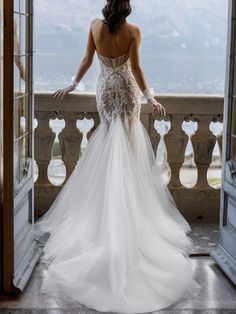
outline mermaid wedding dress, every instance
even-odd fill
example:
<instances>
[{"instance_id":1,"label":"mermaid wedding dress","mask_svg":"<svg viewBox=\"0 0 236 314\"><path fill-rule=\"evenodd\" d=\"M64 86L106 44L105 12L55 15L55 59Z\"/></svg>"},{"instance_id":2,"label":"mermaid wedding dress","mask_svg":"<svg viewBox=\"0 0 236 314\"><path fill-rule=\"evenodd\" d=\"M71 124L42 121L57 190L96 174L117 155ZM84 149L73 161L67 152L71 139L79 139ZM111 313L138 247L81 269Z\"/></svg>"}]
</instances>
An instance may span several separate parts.
<instances>
[{"instance_id":1,"label":"mermaid wedding dress","mask_svg":"<svg viewBox=\"0 0 236 314\"><path fill-rule=\"evenodd\" d=\"M194 279L194 271L188 254L193 244L187 234L190 230L190 226L177 209L174 201L162 179L162 173L156 161L148 134L140 120L141 92L133 76L128 53L116 58L110 58L97 54L101 68L96 94L97 106L101 122L90 138L83 154L72 173L47 213L35 223L35 232L38 240L47 234L49 236L43 250L41 261L46 267L40 292L67 296L90 308L105 312L132 313L150 312L168 307L180 299L187 293L196 296L199 292L200 286Z\"/></svg>"}]
</instances>

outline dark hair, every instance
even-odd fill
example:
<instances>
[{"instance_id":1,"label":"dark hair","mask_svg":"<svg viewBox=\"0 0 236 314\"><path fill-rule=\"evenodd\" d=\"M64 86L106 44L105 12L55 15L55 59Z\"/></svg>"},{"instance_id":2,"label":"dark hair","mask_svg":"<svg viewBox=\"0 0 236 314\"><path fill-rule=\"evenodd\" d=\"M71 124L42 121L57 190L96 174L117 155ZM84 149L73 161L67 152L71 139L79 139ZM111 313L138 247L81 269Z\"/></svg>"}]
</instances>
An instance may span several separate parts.
<instances>
[{"instance_id":1,"label":"dark hair","mask_svg":"<svg viewBox=\"0 0 236 314\"><path fill-rule=\"evenodd\" d=\"M107 2L105 6L102 11L104 18L103 22L108 25L109 31L111 33L116 33L122 24L126 22L126 17L129 16L132 10L130 3L130 0L107 0Z\"/></svg>"}]
</instances>

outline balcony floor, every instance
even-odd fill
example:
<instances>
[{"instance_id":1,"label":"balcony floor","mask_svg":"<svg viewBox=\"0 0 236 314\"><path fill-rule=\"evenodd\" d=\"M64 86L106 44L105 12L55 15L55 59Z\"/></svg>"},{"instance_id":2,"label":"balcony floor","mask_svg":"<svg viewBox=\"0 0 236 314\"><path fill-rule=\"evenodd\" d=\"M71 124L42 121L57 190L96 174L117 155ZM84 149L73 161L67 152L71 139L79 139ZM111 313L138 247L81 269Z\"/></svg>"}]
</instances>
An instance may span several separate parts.
<instances>
[{"instance_id":1,"label":"balcony floor","mask_svg":"<svg viewBox=\"0 0 236 314\"><path fill-rule=\"evenodd\" d=\"M202 290L197 298L183 300L177 303L168 309L156 312L154 313L173 314L196 314L200 313L209 314L236 314L236 287L234 287L217 265L210 257L194 257L193 260L193 264L196 270L196 279L202 286ZM0 301L0 313L3 314L7 313L28 314L32 313L35 314L87 314L97 313L97 312L80 305L72 300L67 298L59 298L43 295L38 292L41 283L42 273L41 268L37 265L33 275L25 291L22 295L15 299L8 297L1 297Z\"/></svg>"},{"instance_id":2,"label":"balcony floor","mask_svg":"<svg viewBox=\"0 0 236 314\"><path fill-rule=\"evenodd\" d=\"M210 224L202 223L194 223L190 225L192 230L189 235L192 239L194 244L194 247L192 251L193 254L201 255L204 254L209 254L212 249L214 249L217 243L218 239L219 229L219 225L214 223Z\"/></svg>"}]
</instances>

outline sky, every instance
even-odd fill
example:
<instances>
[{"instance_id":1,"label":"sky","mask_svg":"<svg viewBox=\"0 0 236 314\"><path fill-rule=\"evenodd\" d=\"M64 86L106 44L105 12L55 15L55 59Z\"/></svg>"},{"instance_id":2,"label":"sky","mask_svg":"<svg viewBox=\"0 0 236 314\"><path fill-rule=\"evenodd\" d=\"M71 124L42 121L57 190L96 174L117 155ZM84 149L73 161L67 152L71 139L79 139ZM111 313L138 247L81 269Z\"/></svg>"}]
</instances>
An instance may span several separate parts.
<instances>
[{"instance_id":1,"label":"sky","mask_svg":"<svg viewBox=\"0 0 236 314\"><path fill-rule=\"evenodd\" d=\"M134 8L132 14L129 18L130 21L136 23L141 27L144 36L167 37L174 37L188 34L195 28L209 33L215 25L217 20L218 26L217 31L214 36L215 40L221 37L225 28L221 26L224 21L224 17L227 11L227 0L134 0L130 2ZM86 32L92 19L102 16L101 11L105 2L104 0L69 0L65 1L57 0L36 0L36 12L37 24L36 22L37 32L54 31L64 31L73 33L75 29L82 29Z\"/></svg>"},{"instance_id":2,"label":"sky","mask_svg":"<svg viewBox=\"0 0 236 314\"><path fill-rule=\"evenodd\" d=\"M194 91L215 93L223 91L227 35L227 12L228 0L130 0L133 8L132 14L128 17L128 21L138 25L142 33L141 56L142 63L151 83L157 90L179 92L190 92ZM36 74L38 81L37 88L56 88L69 78L75 70L75 66L84 55L90 23L94 18L102 17L101 11L104 5L105 0L35 0L35 36L34 45L35 50ZM95 88L95 79L98 72L98 65L95 64L84 80L88 90ZM54 82L57 75L57 83Z\"/></svg>"}]
</instances>

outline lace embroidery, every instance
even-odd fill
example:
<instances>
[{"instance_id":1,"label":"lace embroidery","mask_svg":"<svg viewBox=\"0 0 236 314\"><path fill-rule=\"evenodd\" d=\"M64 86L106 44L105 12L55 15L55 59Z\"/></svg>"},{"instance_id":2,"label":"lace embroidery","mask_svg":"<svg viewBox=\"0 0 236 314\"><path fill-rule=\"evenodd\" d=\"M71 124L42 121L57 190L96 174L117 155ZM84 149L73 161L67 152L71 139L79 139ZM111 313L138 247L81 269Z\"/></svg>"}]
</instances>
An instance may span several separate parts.
<instances>
[{"instance_id":1,"label":"lace embroidery","mask_svg":"<svg viewBox=\"0 0 236 314\"><path fill-rule=\"evenodd\" d=\"M133 75L128 54L125 54L116 58L111 58L103 56L97 53L100 63L101 69L98 81L96 96L97 106L101 122L105 123L109 126L113 119L119 115L124 123L126 130L129 130L129 126L132 119L140 117L141 103L141 92Z\"/></svg>"}]
</instances>

